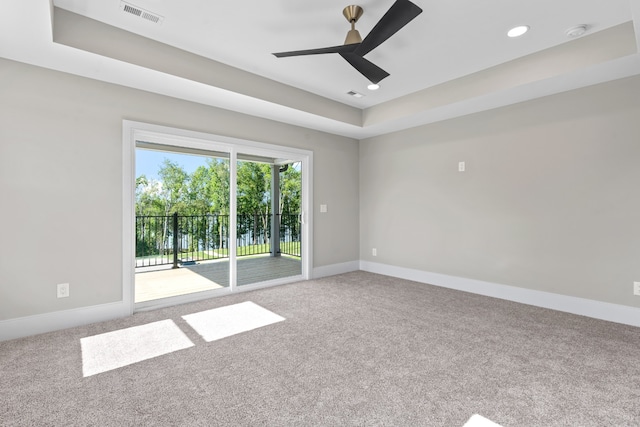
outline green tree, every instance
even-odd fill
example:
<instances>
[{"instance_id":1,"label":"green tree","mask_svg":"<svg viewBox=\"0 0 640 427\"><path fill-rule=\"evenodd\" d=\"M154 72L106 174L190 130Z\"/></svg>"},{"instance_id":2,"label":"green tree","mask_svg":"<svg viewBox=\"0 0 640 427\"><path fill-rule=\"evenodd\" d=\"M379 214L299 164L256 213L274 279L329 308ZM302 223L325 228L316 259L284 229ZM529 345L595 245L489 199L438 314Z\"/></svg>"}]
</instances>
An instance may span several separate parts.
<instances>
[{"instance_id":1,"label":"green tree","mask_svg":"<svg viewBox=\"0 0 640 427\"><path fill-rule=\"evenodd\" d=\"M159 216L164 215L164 201L161 195L161 184L157 181L148 179L144 174L136 178L136 200L135 209L137 217L136 220L136 256L141 256L158 253L159 249L164 247L164 236L163 227L157 226L165 221L154 216Z\"/></svg>"},{"instance_id":2,"label":"green tree","mask_svg":"<svg viewBox=\"0 0 640 427\"><path fill-rule=\"evenodd\" d=\"M230 182L229 161L228 159L216 158L216 159L208 159L209 179L207 186L207 193L210 198L211 204L210 212L218 214L227 215L229 214L230 199L229 191L230 193Z\"/></svg>"},{"instance_id":3,"label":"green tree","mask_svg":"<svg viewBox=\"0 0 640 427\"><path fill-rule=\"evenodd\" d=\"M212 203L212 199L210 193L210 169L206 166L199 166L192 174L189 179L187 202L187 212L191 215L205 215L211 213Z\"/></svg>"},{"instance_id":4,"label":"green tree","mask_svg":"<svg viewBox=\"0 0 640 427\"><path fill-rule=\"evenodd\" d=\"M221 158L208 159L208 180L206 193L211 203L210 208L210 212L215 214L215 222L213 226L215 234L217 237L214 243L217 247L228 249L230 198L230 183L229 160Z\"/></svg>"},{"instance_id":5,"label":"green tree","mask_svg":"<svg viewBox=\"0 0 640 427\"><path fill-rule=\"evenodd\" d=\"M208 158L205 166L199 166L192 174L188 174L177 162L165 158L158 171L159 180L149 180L144 174L136 178L136 214L140 216L158 216L158 225L162 220L162 227L153 227L158 230L153 239L155 247L163 254L171 236L171 221L169 217L174 213L183 216L192 216L188 226L180 233L189 233L192 250L198 250L205 247L212 248L228 248L230 201L230 173L229 160L224 158ZM272 165L246 161L239 161L237 169L237 189L238 235L252 234L253 244L268 243L271 208L271 183ZM283 215L282 219L292 231L299 226L297 217L301 208L301 178L300 163L296 162L280 173L280 189L279 212Z\"/></svg>"},{"instance_id":6,"label":"green tree","mask_svg":"<svg viewBox=\"0 0 640 427\"><path fill-rule=\"evenodd\" d=\"M301 192L302 194L301 181L302 176L300 169L300 161L289 165L285 171L281 172L280 181L280 213L285 214L299 214L301 209Z\"/></svg>"},{"instance_id":7,"label":"green tree","mask_svg":"<svg viewBox=\"0 0 640 427\"><path fill-rule=\"evenodd\" d=\"M136 206L135 204L136 215L164 215L164 201L161 194L161 184L157 181L148 179L144 174L136 178Z\"/></svg>"},{"instance_id":8,"label":"green tree","mask_svg":"<svg viewBox=\"0 0 640 427\"><path fill-rule=\"evenodd\" d=\"M294 240L299 240L300 229L299 218L298 216L301 212L302 178L300 161L292 164L287 165L286 169L280 173L280 190L279 211L281 215L280 219L281 233L290 233L289 237Z\"/></svg>"},{"instance_id":9,"label":"green tree","mask_svg":"<svg viewBox=\"0 0 640 427\"><path fill-rule=\"evenodd\" d=\"M180 165L165 158L158 172L160 178L162 183L162 193L165 203L165 215L169 215L174 213L187 214L188 198L188 188L190 177Z\"/></svg>"},{"instance_id":10,"label":"green tree","mask_svg":"<svg viewBox=\"0 0 640 427\"><path fill-rule=\"evenodd\" d=\"M268 243L268 234L270 207L271 165L252 162L238 162L237 177L237 197L238 225L239 233L245 234L251 230L252 240L253 244L257 244L259 235L264 237L261 243Z\"/></svg>"},{"instance_id":11,"label":"green tree","mask_svg":"<svg viewBox=\"0 0 640 427\"><path fill-rule=\"evenodd\" d=\"M182 215L186 214L188 193L188 186L189 176L180 165L165 158L158 172L161 182L161 188L160 192L164 205L164 214L165 218L162 225L162 237L159 249L161 253L165 253L171 236L169 232L170 224L169 216L175 213ZM179 248L174 248L174 250L179 250Z\"/></svg>"}]
</instances>

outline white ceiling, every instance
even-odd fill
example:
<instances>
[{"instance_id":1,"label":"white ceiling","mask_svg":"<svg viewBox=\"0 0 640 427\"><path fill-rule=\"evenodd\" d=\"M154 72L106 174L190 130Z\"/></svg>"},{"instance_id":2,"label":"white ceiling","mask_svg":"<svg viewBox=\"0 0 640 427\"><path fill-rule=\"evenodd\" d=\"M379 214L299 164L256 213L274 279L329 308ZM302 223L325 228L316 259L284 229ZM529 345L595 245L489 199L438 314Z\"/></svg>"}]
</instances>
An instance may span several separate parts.
<instances>
[{"instance_id":1,"label":"white ceiling","mask_svg":"<svg viewBox=\"0 0 640 427\"><path fill-rule=\"evenodd\" d=\"M297 0L246 0L241 3L204 0L131 0L127 2L164 18L159 25L123 12L120 0L24 0L0 3L0 37L11 42L0 47L0 56L129 86L138 85L145 89L236 110L242 101L243 112L352 137L361 138L398 129L579 87L571 75L550 79L546 85L534 82L536 95L517 87L500 102L494 97L483 103L474 98L466 109L461 105L458 113L441 110L427 114L428 107L414 110L381 124L354 126L324 116L261 99L227 93L228 103L219 96L215 103L198 98L182 79L171 80L172 88L166 89L167 80L154 89L148 79L155 71L132 66L128 73L123 73L127 64L55 44L51 39L52 5L127 31L312 93L366 111L432 88L572 41L564 32L569 28L582 23L589 27L585 37L633 20L640 11L640 0L446 0L414 0L425 12L365 57L391 74L374 93L366 89L368 81L336 54L275 59L271 53L336 45L343 43L349 25L342 15L344 0L305 1ZM586 67L582 86L640 73L640 62L637 54L630 58L615 59L598 68ZM364 37L392 4L393 0L359 0L365 12L356 27ZM527 24L532 29L519 39L505 37L509 27ZM351 90L363 93L365 97L357 99L345 94ZM155 78L170 79L155 72ZM140 82L131 80L136 72Z\"/></svg>"}]
</instances>

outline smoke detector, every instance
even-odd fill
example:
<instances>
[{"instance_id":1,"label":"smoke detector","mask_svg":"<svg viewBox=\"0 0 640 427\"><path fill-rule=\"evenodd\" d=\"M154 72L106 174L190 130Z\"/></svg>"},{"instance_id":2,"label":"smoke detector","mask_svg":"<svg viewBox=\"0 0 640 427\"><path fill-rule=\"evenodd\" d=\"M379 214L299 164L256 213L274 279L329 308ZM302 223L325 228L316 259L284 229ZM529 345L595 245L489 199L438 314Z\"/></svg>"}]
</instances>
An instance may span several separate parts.
<instances>
[{"instance_id":1,"label":"smoke detector","mask_svg":"<svg viewBox=\"0 0 640 427\"><path fill-rule=\"evenodd\" d=\"M584 25L578 25L568 29L565 32L566 36L572 38L579 37L583 35L587 30L588 29L587 25L582 24Z\"/></svg>"},{"instance_id":2,"label":"smoke detector","mask_svg":"<svg viewBox=\"0 0 640 427\"><path fill-rule=\"evenodd\" d=\"M149 11L142 8L126 2L121 1L120 5L120 9L124 12L141 18L146 20L157 24L161 24L164 18L157 14Z\"/></svg>"}]
</instances>

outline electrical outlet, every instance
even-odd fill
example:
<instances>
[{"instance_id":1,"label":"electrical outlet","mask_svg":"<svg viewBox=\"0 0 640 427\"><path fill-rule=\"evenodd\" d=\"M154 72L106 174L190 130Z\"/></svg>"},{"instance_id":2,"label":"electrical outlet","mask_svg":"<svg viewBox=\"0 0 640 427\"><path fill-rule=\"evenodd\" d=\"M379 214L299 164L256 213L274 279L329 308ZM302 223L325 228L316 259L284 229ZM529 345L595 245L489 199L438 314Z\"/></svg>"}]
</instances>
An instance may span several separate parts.
<instances>
[{"instance_id":1,"label":"electrical outlet","mask_svg":"<svg viewBox=\"0 0 640 427\"><path fill-rule=\"evenodd\" d=\"M466 168L466 163L463 161L462 161L458 163L458 171L461 172L465 172Z\"/></svg>"},{"instance_id":2,"label":"electrical outlet","mask_svg":"<svg viewBox=\"0 0 640 427\"><path fill-rule=\"evenodd\" d=\"M634 282L634 295L640 296L640 282Z\"/></svg>"},{"instance_id":3,"label":"electrical outlet","mask_svg":"<svg viewBox=\"0 0 640 427\"><path fill-rule=\"evenodd\" d=\"M69 297L69 290L70 286L69 283L63 283L57 285L57 298L62 298Z\"/></svg>"},{"instance_id":4,"label":"electrical outlet","mask_svg":"<svg viewBox=\"0 0 640 427\"><path fill-rule=\"evenodd\" d=\"M376 248L372 248L372 256L377 256L377 250Z\"/></svg>"}]
</instances>

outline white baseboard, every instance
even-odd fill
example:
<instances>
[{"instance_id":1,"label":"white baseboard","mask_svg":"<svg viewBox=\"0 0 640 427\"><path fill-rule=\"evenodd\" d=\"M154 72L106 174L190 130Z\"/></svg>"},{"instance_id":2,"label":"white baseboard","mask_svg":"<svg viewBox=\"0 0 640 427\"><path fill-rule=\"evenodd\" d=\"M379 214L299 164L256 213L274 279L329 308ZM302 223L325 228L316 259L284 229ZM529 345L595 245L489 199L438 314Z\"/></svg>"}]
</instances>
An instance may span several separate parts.
<instances>
[{"instance_id":1,"label":"white baseboard","mask_svg":"<svg viewBox=\"0 0 640 427\"><path fill-rule=\"evenodd\" d=\"M5 320L0 321L0 341L4 341L74 327L113 319L128 316L132 314L128 305L122 302L85 307ZM359 270L359 261L350 262L314 268L312 274L312 278L317 278L335 275ZM170 304L157 303L151 307L140 306L137 310L153 309L160 308L166 305L172 305L178 303L172 300ZM180 303L190 302L203 298L200 296L186 296ZM248 287L244 290L252 290L253 288Z\"/></svg>"},{"instance_id":2,"label":"white baseboard","mask_svg":"<svg viewBox=\"0 0 640 427\"><path fill-rule=\"evenodd\" d=\"M313 268L312 277L314 279L340 274L356 271L360 270L360 261L352 261L348 262Z\"/></svg>"},{"instance_id":3,"label":"white baseboard","mask_svg":"<svg viewBox=\"0 0 640 427\"><path fill-rule=\"evenodd\" d=\"M608 321L640 327L640 308L621 305L545 292L470 279L364 261L353 261L314 268L312 278L320 278L360 270L468 292L590 317ZM124 302L112 303L36 315L0 321L0 341L9 340L128 316L131 314L130 309Z\"/></svg>"},{"instance_id":4,"label":"white baseboard","mask_svg":"<svg viewBox=\"0 0 640 427\"><path fill-rule=\"evenodd\" d=\"M608 321L640 327L640 308L633 307L569 296L494 283L400 267L366 261L360 261L361 270L438 286L492 297L570 313Z\"/></svg>"},{"instance_id":5,"label":"white baseboard","mask_svg":"<svg viewBox=\"0 0 640 427\"><path fill-rule=\"evenodd\" d=\"M129 308L122 302L116 302L102 305L85 307L42 314L5 320L0 321L0 341L2 341L34 335L99 322L127 316L131 314Z\"/></svg>"}]
</instances>

